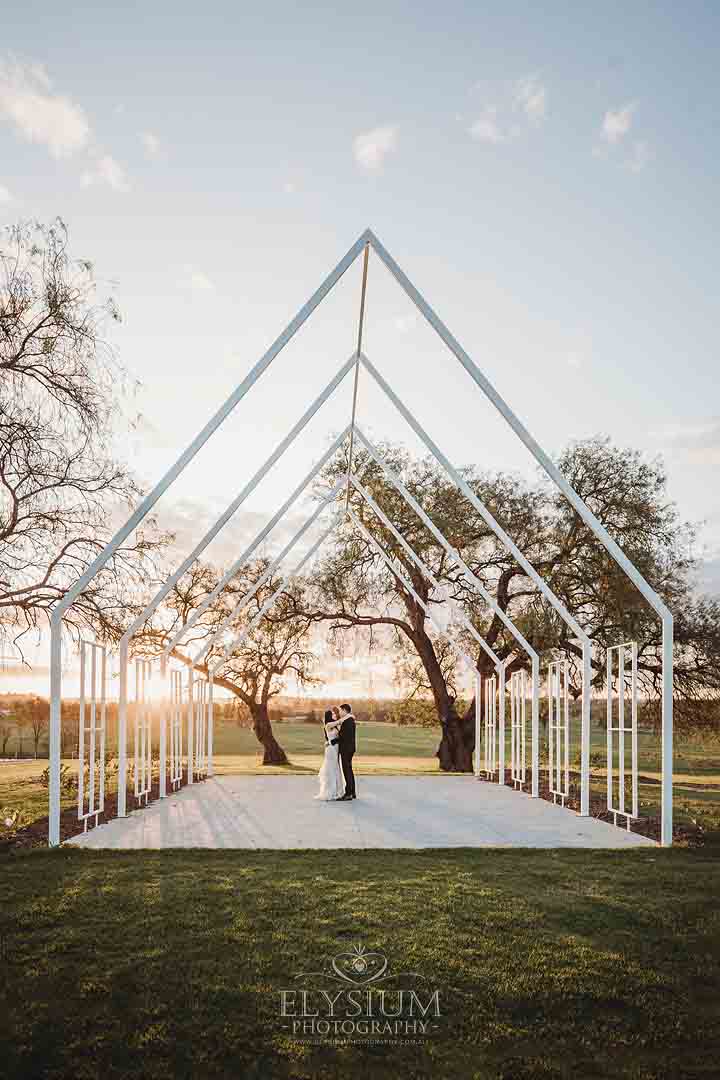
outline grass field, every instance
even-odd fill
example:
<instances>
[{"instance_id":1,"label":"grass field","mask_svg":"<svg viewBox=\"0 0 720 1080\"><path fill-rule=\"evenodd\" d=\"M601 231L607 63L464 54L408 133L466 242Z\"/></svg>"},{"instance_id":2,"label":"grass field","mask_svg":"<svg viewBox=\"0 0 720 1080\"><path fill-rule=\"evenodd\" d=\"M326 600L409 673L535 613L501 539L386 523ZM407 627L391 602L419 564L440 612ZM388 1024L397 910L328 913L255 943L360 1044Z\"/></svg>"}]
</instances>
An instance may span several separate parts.
<instances>
[{"instance_id":1,"label":"grass field","mask_svg":"<svg viewBox=\"0 0 720 1080\"><path fill-rule=\"evenodd\" d=\"M9 1080L50 1078L205 1077L396 1080L400 1078L677 1078L716 1077L720 1042L720 917L717 906L720 863L709 851L557 852L519 851L334 852L61 852L32 852L8 858L0 877L2 964L3 1077ZM419 971L439 993L440 1015L425 1043L407 1045L312 1045L295 1041L279 1016L279 990L293 986L294 975L357 943L386 954L393 971Z\"/></svg>"},{"instance_id":2,"label":"grass field","mask_svg":"<svg viewBox=\"0 0 720 1080\"><path fill-rule=\"evenodd\" d=\"M274 730L292 762L288 767L263 767L259 756L257 739L249 729L226 725L217 728L215 742L215 765L217 773L280 774L318 772L321 760L321 736L317 725L298 723L278 723ZM359 753L354 761L358 774L431 774L440 772L435 754L439 739L439 729L366 722L360 725L358 733ZM718 740L676 739L674 804L677 823L685 825L700 822L707 831L720 830L720 744ZM47 790L38 780L48 761L27 760L0 764L0 808L21 809L26 823L47 815ZM656 816L659 812L659 759L654 736L645 735L640 738L640 779L639 792L642 816ZM595 726L592 730L592 791L600 796L605 786L605 733ZM72 796L64 796L63 806L72 806ZM575 746L571 755L577 757L580 748ZM67 762L72 770L77 763Z\"/></svg>"}]
</instances>

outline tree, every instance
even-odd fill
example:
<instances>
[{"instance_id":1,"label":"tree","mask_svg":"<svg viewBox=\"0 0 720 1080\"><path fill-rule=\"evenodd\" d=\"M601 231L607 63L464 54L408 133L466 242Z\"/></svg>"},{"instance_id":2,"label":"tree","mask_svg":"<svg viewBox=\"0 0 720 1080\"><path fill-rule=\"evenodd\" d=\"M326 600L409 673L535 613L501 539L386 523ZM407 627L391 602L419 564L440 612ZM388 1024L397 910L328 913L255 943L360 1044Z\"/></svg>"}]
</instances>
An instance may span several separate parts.
<instances>
[{"instance_id":1,"label":"tree","mask_svg":"<svg viewBox=\"0 0 720 1080\"><path fill-rule=\"evenodd\" d=\"M120 408L121 391L129 380L102 336L107 319L119 319L113 302L97 303L91 264L70 260L65 226L58 220L50 226L22 224L5 230L0 245L0 621L13 629L16 646L31 628L47 623L53 604L83 572L109 539L114 515L142 494L126 466L115 460L109 447L114 434L126 423ZM123 545L68 612L65 622L77 638L84 627L92 627L102 639L116 636L132 601L156 574L155 558L168 541L151 521L134 539Z\"/></svg>"},{"instance_id":2,"label":"tree","mask_svg":"<svg viewBox=\"0 0 720 1080\"><path fill-rule=\"evenodd\" d=\"M7 757L7 745L15 729L15 720L13 711L2 708L0 711L0 757Z\"/></svg>"},{"instance_id":3,"label":"tree","mask_svg":"<svg viewBox=\"0 0 720 1080\"><path fill-rule=\"evenodd\" d=\"M571 445L559 459L559 467L678 618L675 686L681 723L697 718L720 700L719 601L692 597L693 560L688 553L692 529L681 522L666 493L666 479L662 464L598 438ZM660 630L657 618L566 500L546 483L531 486L508 474L481 474L469 467L463 477L591 637L601 648L630 638L638 641L641 692L657 703L661 679ZM349 518L336 533L334 546L316 576L309 617L329 624L332 635L350 627L391 627L413 692L431 695L442 730L438 755L442 769L470 771L474 744L474 703L461 711L453 682L455 666L446 641L434 632L425 613L399 577L388 569ZM561 650L571 661L575 693L579 693L578 647L555 612L478 513L432 459L414 459L399 447L385 446L384 457L472 571L537 651ZM354 465L366 488L441 584L444 596L434 596L429 582L357 493L350 498L356 514L400 567L419 597L431 607L449 597L463 608L501 659L508 659L507 674L528 666L527 656L449 556L370 458L359 452ZM457 639L474 652L479 673L492 674L492 660L462 631ZM605 684L604 647L593 658L595 688ZM347 469L347 462L334 462L326 471L325 482L332 482Z\"/></svg>"},{"instance_id":4,"label":"tree","mask_svg":"<svg viewBox=\"0 0 720 1080\"><path fill-rule=\"evenodd\" d=\"M261 585L245 609L227 623L227 628L200 663L194 661L212 635L230 615L232 608L268 570L268 561L260 559L245 567L206 610L181 644L173 649L172 656L206 676L218 660L223 660L213 681L215 685L231 692L249 711L254 733L262 746L264 765L288 764L286 754L273 733L269 710L272 700L281 693L287 679L292 675L302 684L309 685L314 681L312 674L315 658L309 646L310 619L296 612L303 607L306 585L300 578L289 583L265 616L242 643L224 656L223 647L227 640L246 630L259 610L280 585L282 579L274 572ZM188 620L192 612L215 587L221 574L208 564L196 563L169 594L163 607L134 638L135 647L144 655L155 655Z\"/></svg>"},{"instance_id":5,"label":"tree","mask_svg":"<svg viewBox=\"0 0 720 1080\"><path fill-rule=\"evenodd\" d=\"M40 740L48 728L50 707L48 701L36 696L23 702L21 708L25 720L25 724L32 732L34 747L34 755L37 760Z\"/></svg>"}]
</instances>

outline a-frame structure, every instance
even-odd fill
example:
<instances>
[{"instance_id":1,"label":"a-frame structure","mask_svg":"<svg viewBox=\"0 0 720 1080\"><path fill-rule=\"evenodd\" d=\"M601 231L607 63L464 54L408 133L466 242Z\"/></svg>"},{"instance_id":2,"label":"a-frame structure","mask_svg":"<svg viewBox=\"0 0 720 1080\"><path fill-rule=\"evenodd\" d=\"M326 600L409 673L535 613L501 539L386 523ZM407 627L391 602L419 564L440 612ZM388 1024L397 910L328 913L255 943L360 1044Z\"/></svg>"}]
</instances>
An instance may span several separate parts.
<instances>
[{"instance_id":1,"label":"a-frame structure","mask_svg":"<svg viewBox=\"0 0 720 1080\"><path fill-rule=\"evenodd\" d=\"M180 782L184 728L188 781L212 773L213 711L213 675L222 660L209 668L209 677L167 669L172 650L287 513L344 443L349 440L348 474L325 494L318 506L192 662L200 664L215 640L328 508L334 512L332 521L239 637L249 634L291 578L309 563L337 522L346 515L353 519L377 554L423 606L400 566L389 558L349 504L351 491L362 499L434 588L438 583L352 471L353 445L356 439L461 570L465 579L502 621L530 662L530 701L531 795L538 797L540 658L358 426L356 414L358 375L362 367L555 610L580 645L582 660L580 814L589 814L591 669L593 641L414 417L361 348L369 253L374 252L422 315L660 618L662 625L662 844L672 843L673 618L668 609L369 229L364 232L264 355L53 610L51 629L51 676L49 844L60 843L60 728L62 685L61 647L63 615L245 396L358 257L364 259L357 348L282 441L127 630L119 645L118 778L118 817L127 813L128 660L133 636L310 422L350 374L355 374L351 423L338 437L170 641L158 661L162 678L168 679L168 708L159 729L160 796ZM637 649L635 643L620 643L607 650L607 808L628 826L637 813ZM78 817L86 822L96 820L104 805L105 701L107 649L94 641L81 642ZM445 634L462 662L474 673L476 688L475 772L506 783L506 667L461 610L454 610L454 618L490 657L496 672L486 683L484 719L480 714L480 676L475 665L426 607L437 633ZM551 661L547 669L550 792L563 803L569 794L569 721L567 661ZM150 660L135 660L134 795L138 806L151 793L151 731L145 687L154 667ZM526 672L515 672L510 681L511 781L523 790L526 776ZM613 804L614 733L618 736L618 806ZM625 805L626 747L631 753L631 805ZM88 764L87 789L83 782L85 760ZM484 757L481 765L480 738L484 737ZM613 677L619 689L614 700ZM629 708L625 696L630 681Z\"/></svg>"}]
</instances>

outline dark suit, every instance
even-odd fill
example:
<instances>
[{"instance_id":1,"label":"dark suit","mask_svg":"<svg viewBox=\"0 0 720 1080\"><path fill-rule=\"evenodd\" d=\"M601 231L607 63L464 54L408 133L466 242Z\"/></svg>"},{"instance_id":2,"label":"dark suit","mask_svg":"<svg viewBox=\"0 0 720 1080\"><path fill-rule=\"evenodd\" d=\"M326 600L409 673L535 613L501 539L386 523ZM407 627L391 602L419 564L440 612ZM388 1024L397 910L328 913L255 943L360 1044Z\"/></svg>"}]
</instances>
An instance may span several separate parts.
<instances>
[{"instance_id":1,"label":"dark suit","mask_svg":"<svg viewBox=\"0 0 720 1080\"><path fill-rule=\"evenodd\" d=\"M354 715L350 714L344 717L339 733L339 751L345 783L345 795L356 796L355 780L352 765L352 759L356 749L356 723Z\"/></svg>"}]
</instances>

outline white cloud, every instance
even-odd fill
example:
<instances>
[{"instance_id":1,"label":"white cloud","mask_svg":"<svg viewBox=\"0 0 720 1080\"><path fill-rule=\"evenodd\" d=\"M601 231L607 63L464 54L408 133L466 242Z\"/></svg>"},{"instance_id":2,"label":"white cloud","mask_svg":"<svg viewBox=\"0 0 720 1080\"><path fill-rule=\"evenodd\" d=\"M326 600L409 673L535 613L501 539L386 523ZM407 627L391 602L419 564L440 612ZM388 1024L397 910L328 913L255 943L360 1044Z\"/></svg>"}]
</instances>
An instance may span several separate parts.
<instances>
[{"instance_id":1,"label":"white cloud","mask_svg":"<svg viewBox=\"0 0 720 1080\"><path fill-rule=\"evenodd\" d=\"M13 198L8 188L0 184L0 205L6 204L12 202Z\"/></svg>"},{"instance_id":2,"label":"white cloud","mask_svg":"<svg viewBox=\"0 0 720 1080\"><path fill-rule=\"evenodd\" d=\"M370 172L380 171L388 154L396 150L398 130L395 126L380 126L368 132L357 135L353 141L353 153L356 161L360 167Z\"/></svg>"},{"instance_id":3,"label":"white cloud","mask_svg":"<svg viewBox=\"0 0 720 1080\"><path fill-rule=\"evenodd\" d=\"M93 169L85 171L81 177L81 185L86 188L99 183L106 184L117 192L129 192L129 185L125 171L122 166L109 155L102 155L95 163Z\"/></svg>"},{"instance_id":4,"label":"white cloud","mask_svg":"<svg viewBox=\"0 0 720 1080\"><path fill-rule=\"evenodd\" d=\"M516 104L520 107L533 124L539 124L545 119L547 100L547 93L545 88L536 77L528 77L517 84L515 95Z\"/></svg>"},{"instance_id":5,"label":"white cloud","mask_svg":"<svg viewBox=\"0 0 720 1080\"><path fill-rule=\"evenodd\" d=\"M52 92L51 83L43 67L37 64L20 64L16 62L7 61L0 64L0 110L12 123L19 135L29 141L45 145L52 155L57 158L68 156L87 147L91 133L90 125L83 109L65 97Z\"/></svg>"},{"instance_id":6,"label":"white cloud","mask_svg":"<svg viewBox=\"0 0 720 1080\"><path fill-rule=\"evenodd\" d=\"M184 277L181 283L183 287L192 289L197 292L211 292L215 291L216 287L214 283L206 274L189 264L183 266Z\"/></svg>"},{"instance_id":7,"label":"white cloud","mask_svg":"<svg viewBox=\"0 0 720 1080\"><path fill-rule=\"evenodd\" d=\"M147 157L151 159L156 159L160 156L161 148L161 143L159 137L153 133L148 131L140 132L140 138L144 147Z\"/></svg>"},{"instance_id":8,"label":"white cloud","mask_svg":"<svg viewBox=\"0 0 720 1080\"><path fill-rule=\"evenodd\" d=\"M494 144L498 144L506 140L507 135L501 131L498 121L498 110L496 106L492 105L486 105L480 117L468 130L472 138L478 141Z\"/></svg>"},{"instance_id":9,"label":"white cloud","mask_svg":"<svg viewBox=\"0 0 720 1080\"><path fill-rule=\"evenodd\" d=\"M628 162L628 168L633 172L641 172L652 159L652 151L646 142L640 141L636 141L633 147L632 153Z\"/></svg>"},{"instance_id":10,"label":"white cloud","mask_svg":"<svg viewBox=\"0 0 720 1080\"><path fill-rule=\"evenodd\" d=\"M602 126L602 137L608 142L612 144L618 143L631 129L634 111L636 107L635 103L629 103L616 110L608 110L605 114Z\"/></svg>"},{"instance_id":11,"label":"white cloud","mask_svg":"<svg viewBox=\"0 0 720 1080\"><path fill-rule=\"evenodd\" d=\"M720 417L707 417L689 423L672 425L660 431L652 432L651 436L658 440L663 448L676 460L696 465L720 465Z\"/></svg>"}]
</instances>

